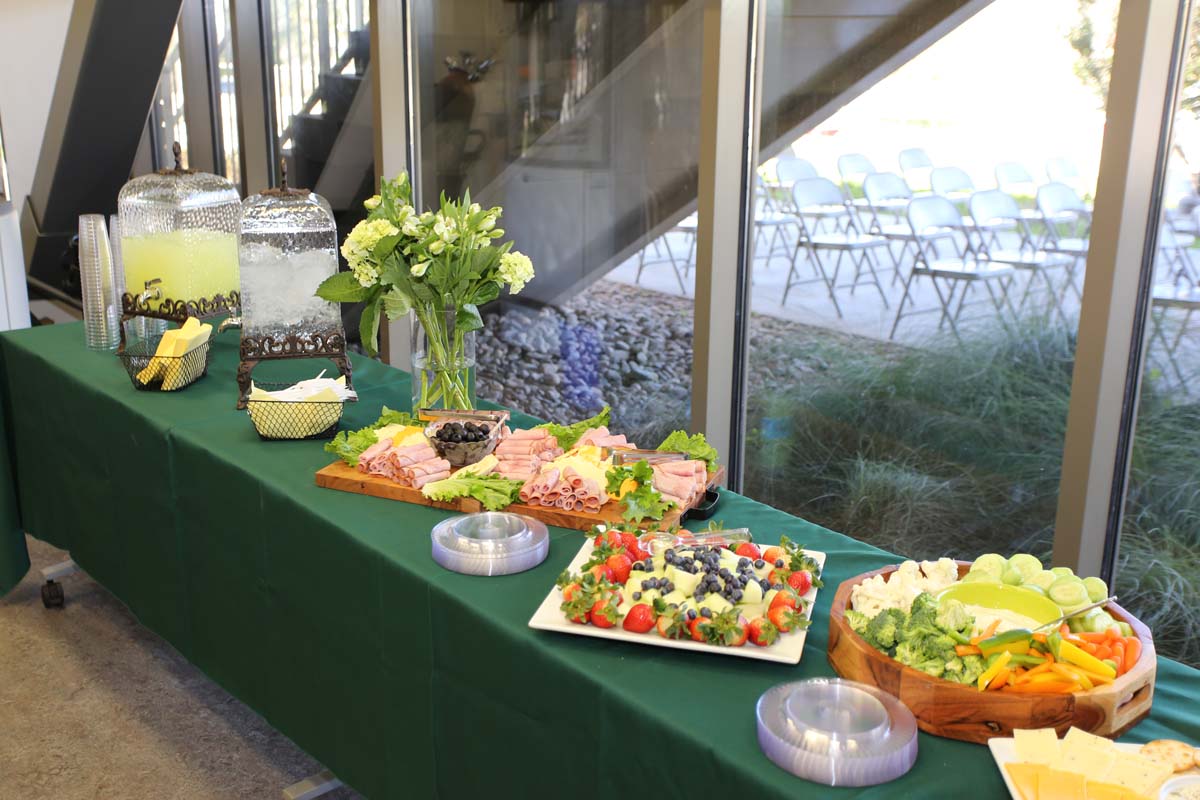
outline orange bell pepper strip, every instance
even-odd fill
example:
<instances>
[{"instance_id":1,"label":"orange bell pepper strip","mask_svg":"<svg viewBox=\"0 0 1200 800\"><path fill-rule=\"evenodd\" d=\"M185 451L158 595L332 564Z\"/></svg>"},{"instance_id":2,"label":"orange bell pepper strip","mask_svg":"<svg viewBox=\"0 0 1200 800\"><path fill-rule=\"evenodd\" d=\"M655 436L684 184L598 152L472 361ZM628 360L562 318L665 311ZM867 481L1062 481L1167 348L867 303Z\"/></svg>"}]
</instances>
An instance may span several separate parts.
<instances>
[{"instance_id":1,"label":"orange bell pepper strip","mask_svg":"<svg viewBox=\"0 0 1200 800\"><path fill-rule=\"evenodd\" d=\"M1046 663L1037 666L1030 669L1016 679L1014 683L1026 683L1031 681L1034 676L1044 673L1050 670L1053 662L1047 661Z\"/></svg>"},{"instance_id":2,"label":"orange bell pepper strip","mask_svg":"<svg viewBox=\"0 0 1200 800\"><path fill-rule=\"evenodd\" d=\"M1011 672L1007 667L1004 667L999 670L995 677L991 680L986 688L989 690L997 690L1004 687L1008 683Z\"/></svg>"},{"instance_id":3,"label":"orange bell pepper strip","mask_svg":"<svg viewBox=\"0 0 1200 800\"><path fill-rule=\"evenodd\" d=\"M981 652L979 647L975 645L956 645L955 648L956 655L961 656L976 655L980 655Z\"/></svg>"},{"instance_id":4,"label":"orange bell pepper strip","mask_svg":"<svg viewBox=\"0 0 1200 800\"><path fill-rule=\"evenodd\" d=\"M999 619L996 619L979 635L970 639L971 645L977 645L984 640L991 637L995 632L999 624Z\"/></svg>"},{"instance_id":5,"label":"orange bell pepper strip","mask_svg":"<svg viewBox=\"0 0 1200 800\"><path fill-rule=\"evenodd\" d=\"M1135 636L1125 637L1125 652L1123 666L1127 673L1136 663L1141 653L1141 644L1139 639Z\"/></svg>"},{"instance_id":6,"label":"orange bell pepper strip","mask_svg":"<svg viewBox=\"0 0 1200 800\"><path fill-rule=\"evenodd\" d=\"M1047 635L1044 633L1033 633L1032 637L1034 641L1043 644L1047 644Z\"/></svg>"},{"instance_id":7,"label":"orange bell pepper strip","mask_svg":"<svg viewBox=\"0 0 1200 800\"><path fill-rule=\"evenodd\" d=\"M1072 693L1081 689L1080 684L1056 680L1056 681L1020 684L1006 687L1003 691L1017 693L1056 693L1061 694Z\"/></svg>"}]
</instances>

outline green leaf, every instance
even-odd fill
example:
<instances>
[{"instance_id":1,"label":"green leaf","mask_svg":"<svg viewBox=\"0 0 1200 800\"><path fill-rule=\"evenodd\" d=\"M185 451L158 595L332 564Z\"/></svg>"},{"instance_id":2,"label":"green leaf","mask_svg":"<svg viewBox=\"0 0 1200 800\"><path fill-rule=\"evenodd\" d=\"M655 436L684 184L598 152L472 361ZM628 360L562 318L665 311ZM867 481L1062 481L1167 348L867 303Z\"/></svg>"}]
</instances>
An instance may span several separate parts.
<instances>
[{"instance_id":1,"label":"green leaf","mask_svg":"<svg viewBox=\"0 0 1200 800\"><path fill-rule=\"evenodd\" d=\"M382 407L381 417L373 424L372 429L376 429L395 424L404 425L423 425L420 421L409 412L390 409L386 405Z\"/></svg>"},{"instance_id":2,"label":"green leaf","mask_svg":"<svg viewBox=\"0 0 1200 800\"><path fill-rule=\"evenodd\" d=\"M412 309L413 305L412 298L406 293L398 287L394 287L382 296L382 303L387 315L390 320L395 320L408 314Z\"/></svg>"},{"instance_id":3,"label":"green leaf","mask_svg":"<svg viewBox=\"0 0 1200 800\"><path fill-rule=\"evenodd\" d=\"M351 271L345 271L331 276L321 283L316 292L316 296L331 302L350 303L363 301L372 293L372 287L362 287Z\"/></svg>"},{"instance_id":4,"label":"green leaf","mask_svg":"<svg viewBox=\"0 0 1200 800\"><path fill-rule=\"evenodd\" d=\"M324 450L336 456L352 467L357 467L359 455L370 446L376 443L377 439L373 428L366 428L356 431L342 431L337 434L334 439L324 445Z\"/></svg>"},{"instance_id":5,"label":"green leaf","mask_svg":"<svg viewBox=\"0 0 1200 800\"><path fill-rule=\"evenodd\" d=\"M471 303L466 303L458 307L455 316L455 325L458 330L467 331L473 331L483 328L483 322L477 306Z\"/></svg>"},{"instance_id":6,"label":"green leaf","mask_svg":"<svg viewBox=\"0 0 1200 800\"><path fill-rule=\"evenodd\" d=\"M611 410L610 406L605 406L600 413L593 417L566 426L555 423L544 423L535 427L548 429L557 439L559 447L568 450L574 447L580 437L589 429L609 425L611 416Z\"/></svg>"},{"instance_id":7,"label":"green leaf","mask_svg":"<svg viewBox=\"0 0 1200 800\"><path fill-rule=\"evenodd\" d=\"M396 285L406 285L410 277L409 264L394 250L381 261L381 266L379 282L383 285L389 286Z\"/></svg>"},{"instance_id":8,"label":"green leaf","mask_svg":"<svg viewBox=\"0 0 1200 800\"><path fill-rule=\"evenodd\" d=\"M497 475L488 475L478 476L472 475L467 477L452 477L426 484L422 489L422 494L432 499L444 502L454 498L468 496L475 498L489 511L498 511L517 501L520 489L525 482L519 480L507 479Z\"/></svg>"},{"instance_id":9,"label":"green leaf","mask_svg":"<svg viewBox=\"0 0 1200 800\"><path fill-rule=\"evenodd\" d=\"M625 520L633 522L638 522L645 519L661 520L664 513L671 507L672 503L664 501L660 493L648 484L642 484L635 490L627 493L622 500L623 510L622 515Z\"/></svg>"},{"instance_id":10,"label":"green leaf","mask_svg":"<svg viewBox=\"0 0 1200 800\"><path fill-rule=\"evenodd\" d=\"M715 448L708 444L703 433L698 433L690 437L686 431L676 430L669 435L656 449L660 451L677 452L682 452L692 459L705 460L709 472L713 472L717 469L719 454Z\"/></svg>"},{"instance_id":11,"label":"green leaf","mask_svg":"<svg viewBox=\"0 0 1200 800\"><path fill-rule=\"evenodd\" d=\"M473 301L476 306L481 306L498 298L500 293L500 285L494 281L489 281L480 286L475 296Z\"/></svg>"},{"instance_id":12,"label":"green leaf","mask_svg":"<svg viewBox=\"0 0 1200 800\"><path fill-rule=\"evenodd\" d=\"M381 304L377 299L367 303L363 310L359 326L361 342L368 355L372 357L376 357L378 350L378 333L380 321L380 308Z\"/></svg>"},{"instance_id":13,"label":"green leaf","mask_svg":"<svg viewBox=\"0 0 1200 800\"><path fill-rule=\"evenodd\" d=\"M389 236L385 236L379 239L372 251L373 256L377 262L382 263L388 255L392 253L403 236L399 234Z\"/></svg>"}]
</instances>

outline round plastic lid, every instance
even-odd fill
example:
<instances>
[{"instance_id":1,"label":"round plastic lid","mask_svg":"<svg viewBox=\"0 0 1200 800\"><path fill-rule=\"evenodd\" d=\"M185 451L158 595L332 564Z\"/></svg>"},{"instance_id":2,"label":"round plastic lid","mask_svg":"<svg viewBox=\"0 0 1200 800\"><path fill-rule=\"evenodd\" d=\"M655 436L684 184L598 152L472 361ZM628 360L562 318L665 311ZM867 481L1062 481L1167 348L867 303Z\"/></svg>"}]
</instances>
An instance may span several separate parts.
<instances>
[{"instance_id":1,"label":"round plastic lid","mask_svg":"<svg viewBox=\"0 0 1200 800\"><path fill-rule=\"evenodd\" d=\"M546 526L536 519L508 512L484 512L448 518L437 525L431 531L432 554L435 561L447 569L468 575L500 575L517 573L533 568L542 562L548 554L549 538Z\"/></svg>"},{"instance_id":2,"label":"round plastic lid","mask_svg":"<svg viewBox=\"0 0 1200 800\"><path fill-rule=\"evenodd\" d=\"M765 754L780 767L802 778L832 786L867 786L891 781L905 774L915 762L918 746L916 721L912 714L897 698L869 685L836 678L818 678L774 686L760 697L756 710L759 743Z\"/></svg>"}]
</instances>

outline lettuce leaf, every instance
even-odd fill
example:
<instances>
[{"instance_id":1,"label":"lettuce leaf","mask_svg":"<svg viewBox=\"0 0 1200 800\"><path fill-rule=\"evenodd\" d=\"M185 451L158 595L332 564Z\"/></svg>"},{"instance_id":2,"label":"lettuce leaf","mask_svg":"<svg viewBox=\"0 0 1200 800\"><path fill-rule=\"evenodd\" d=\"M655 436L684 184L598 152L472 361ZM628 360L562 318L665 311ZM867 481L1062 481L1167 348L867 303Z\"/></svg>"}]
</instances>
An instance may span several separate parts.
<instances>
[{"instance_id":1,"label":"lettuce leaf","mask_svg":"<svg viewBox=\"0 0 1200 800\"><path fill-rule=\"evenodd\" d=\"M470 496L477 500L489 511L499 511L518 500L519 491L525 482L519 480L507 479L497 475L489 475L479 476L471 475L460 477L456 476L429 483L422 487L422 494L431 499L445 502L459 497Z\"/></svg>"},{"instance_id":2,"label":"lettuce leaf","mask_svg":"<svg viewBox=\"0 0 1200 800\"><path fill-rule=\"evenodd\" d=\"M677 452L683 452L691 459L705 460L709 473L716 471L719 458L719 454L715 448L708 444L703 433L698 433L689 437L688 432L681 430L676 430L669 435L656 449L660 451Z\"/></svg>"},{"instance_id":3,"label":"lettuce leaf","mask_svg":"<svg viewBox=\"0 0 1200 800\"><path fill-rule=\"evenodd\" d=\"M329 442L324 445L324 450L340 458L351 467L357 467L359 454L377 442L376 430L387 425L396 424L408 425L421 424L410 413L392 410L385 406L378 420L370 426L354 431L341 431Z\"/></svg>"},{"instance_id":4,"label":"lettuce leaf","mask_svg":"<svg viewBox=\"0 0 1200 800\"><path fill-rule=\"evenodd\" d=\"M639 522L645 519L661 520L664 514L673 504L663 499L660 493L647 483L641 485L635 490L626 493L622 499L623 510L622 515L626 521Z\"/></svg>"},{"instance_id":5,"label":"lettuce leaf","mask_svg":"<svg viewBox=\"0 0 1200 800\"><path fill-rule=\"evenodd\" d=\"M535 427L548 429L557 440L559 447L567 451L575 446L581 436L589 429L609 425L611 416L611 410L610 406L605 406L600 413L593 417L570 425L562 425L555 423L544 423Z\"/></svg>"}]
</instances>

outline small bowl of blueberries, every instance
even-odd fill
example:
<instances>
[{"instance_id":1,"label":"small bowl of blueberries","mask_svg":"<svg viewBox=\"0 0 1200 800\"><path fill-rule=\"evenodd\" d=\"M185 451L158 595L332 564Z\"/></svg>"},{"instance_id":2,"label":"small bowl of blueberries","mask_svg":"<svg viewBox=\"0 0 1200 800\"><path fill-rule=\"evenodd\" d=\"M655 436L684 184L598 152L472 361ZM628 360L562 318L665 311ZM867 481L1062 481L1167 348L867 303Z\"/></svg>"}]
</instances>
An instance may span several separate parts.
<instances>
[{"instance_id":1,"label":"small bowl of blueberries","mask_svg":"<svg viewBox=\"0 0 1200 800\"><path fill-rule=\"evenodd\" d=\"M425 435L437 453L455 467L461 467L478 462L493 451L500 441L504 420L500 415L490 419L481 414L478 418L469 418L449 416L432 421L425 429Z\"/></svg>"}]
</instances>

